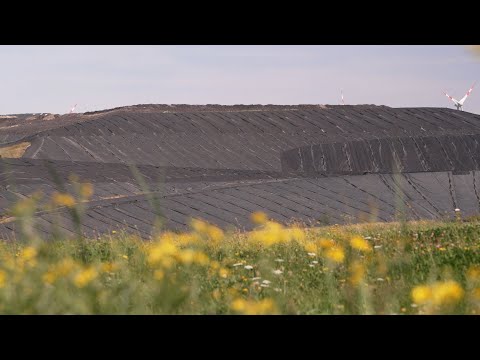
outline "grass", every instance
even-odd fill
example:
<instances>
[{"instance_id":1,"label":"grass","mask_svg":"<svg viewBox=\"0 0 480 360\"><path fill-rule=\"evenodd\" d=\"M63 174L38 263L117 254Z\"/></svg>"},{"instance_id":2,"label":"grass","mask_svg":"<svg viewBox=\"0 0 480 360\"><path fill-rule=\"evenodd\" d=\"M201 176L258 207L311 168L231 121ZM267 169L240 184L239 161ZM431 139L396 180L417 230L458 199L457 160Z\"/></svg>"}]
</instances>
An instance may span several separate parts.
<instances>
[{"instance_id":1,"label":"grass","mask_svg":"<svg viewBox=\"0 0 480 360\"><path fill-rule=\"evenodd\" d=\"M248 233L224 233L218 228L197 220L192 221L192 231L183 234L163 233L155 240L147 242L123 233L114 233L99 240L37 241L33 238L25 242L0 242L0 313L5 314L437 314L477 314L480 309L480 254L479 250L480 222L429 222L355 225L318 228L284 227L268 220L260 213L252 217L259 224L255 231Z\"/></svg>"},{"instance_id":2,"label":"grass","mask_svg":"<svg viewBox=\"0 0 480 360\"><path fill-rule=\"evenodd\" d=\"M27 148L31 145L29 142L24 142L5 147L0 147L0 157L7 158L21 158L25 152Z\"/></svg>"}]
</instances>

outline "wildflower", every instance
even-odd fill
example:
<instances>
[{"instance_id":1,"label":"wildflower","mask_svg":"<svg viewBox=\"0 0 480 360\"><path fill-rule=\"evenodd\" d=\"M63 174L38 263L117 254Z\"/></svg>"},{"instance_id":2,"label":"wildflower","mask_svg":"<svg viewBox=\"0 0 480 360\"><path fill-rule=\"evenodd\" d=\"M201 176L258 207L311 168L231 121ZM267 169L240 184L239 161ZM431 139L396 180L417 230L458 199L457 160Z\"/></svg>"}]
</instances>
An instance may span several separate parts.
<instances>
[{"instance_id":1,"label":"wildflower","mask_svg":"<svg viewBox=\"0 0 480 360\"><path fill-rule=\"evenodd\" d=\"M284 262L284 260L279 258L278 258L273 261L277 262Z\"/></svg>"},{"instance_id":2,"label":"wildflower","mask_svg":"<svg viewBox=\"0 0 480 360\"><path fill-rule=\"evenodd\" d=\"M280 292L283 290L279 288L277 288L272 289L276 292Z\"/></svg>"},{"instance_id":3,"label":"wildflower","mask_svg":"<svg viewBox=\"0 0 480 360\"><path fill-rule=\"evenodd\" d=\"M172 257L176 255L179 250L172 241L168 241L164 240L149 249L148 254L147 260L150 265L155 265L160 264L165 267L169 267L173 265L173 261Z\"/></svg>"},{"instance_id":4,"label":"wildflower","mask_svg":"<svg viewBox=\"0 0 480 360\"><path fill-rule=\"evenodd\" d=\"M74 279L74 283L78 288L82 288L89 284L92 281L98 276L97 271L92 267L88 267L76 275Z\"/></svg>"},{"instance_id":5,"label":"wildflower","mask_svg":"<svg viewBox=\"0 0 480 360\"><path fill-rule=\"evenodd\" d=\"M371 247L369 243L363 238L359 236L356 236L351 239L350 244L354 249L364 252L369 252L371 251Z\"/></svg>"},{"instance_id":6,"label":"wildflower","mask_svg":"<svg viewBox=\"0 0 480 360\"><path fill-rule=\"evenodd\" d=\"M364 239L366 240L370 240L373 238L369 236L365 236Z\"/></svg>"},{"instance_id":7,"label":"wildflower","mask_svg":"<svg viewBox=\"0 0 480 360\"><path fill-rule=\"evenodd\" d=\"M313 264L309 264L309 267L313 268L315 266Z\"/></svg>"},{"instance_id":8,"label":"wildflower","mask_svg":"<svg viewBox=\"0 0 480 360\"><path fill-rule=\"evenodd\" d=\"M93 185L90 183L82 183L80 189L80 194L82 198L87 199L91 198L93 195L94 190L93 189Z\"/></svg>"},{"instance_id":9,"label":"wildflower","mask_svg":"<svg viewBox=\"0 0 480 360\"><path fill-rule=\"evenodd\" d=\"M268 280L263 280L262 283L268 285L272 282Z\"/></svg>"},{"instance_id":10,"label":"wildflower","mask_svg":"<svg viewBox=\"0 0 480 360\"><path fill-rule=\"evenodd\" d=\"M472 293L473 296L475 300L480 300L480 288L475 288ZM0 276L0 288L1 286L1 274Z\"/></svg>"},{"instance_id":11,"label":"wildflower","mask_svg":"<svg viewBox=\"0 0 480 360\"><path fill-rule=\"evenodd\" d=\"M287 242L290 238L289 234L281 224L269 220L261 230L256 230L250 233L249 234L249 240L253 242L259 243L268 246L270 246L278 243Z\"/></svg>"},{"instance_id":12,"label":"wildflower","mask_svg":"<svg viewBox=\"0 0 480 360\"><path fill-rule=\"evenodd\" d=\"M317 248L316 244L312 243L313 242L309 242L305 244L304 247L308 254L313 253L315 254L317 252Z\"/></svg>"},{"instance_id":13,"label":"wildflower","mask_svg":"<svg viewBox=\"0 0 480 360\"><path fill-rule=\"evenodd\" d=\"M248 293L248 289L247 288L243 288L242 291L244 293Z\"/></svg>"},{"instance_id":14,"label":"wildflower","mask_svg":"<svg viewBox=\"0 0 480 360\"><path fill-rule=\"evenodd\" d=\"M250 265L246 265L245 267L244 265L244 269L248 270L252 270L253 268L254 267Z\"/></svg>"},{"instance_id":15,"label":"wildflower","mask_svg":"<svg viewBox=\"0 0 480 360\"><path fill-rule=\"evenodd\" d=\"M212 293L212 297L217 301L219 301L221 298L221 291L219 289L215 289Z\"/></svg>"},{"instance_id":16,"label":"wildflower","mask_svg":"<svg viewBox=\"0 0 480 360\"><path fill-rule=\"evenodd\" d=\"M312 261L312 264L316 265L317 263L318 265L318 261Z\"/></svg>"},{"instance_id":17,"label":"wildflower","mask_svg":"<svg viewBox=\"0 0 480 360\"><path fill-rule=\"evenodd\" d=\"M36 262L37 250L33 247L30 246L25 248L19 253L19 259L21 263L32 267L36 265Z\"/></svg>"},{"instance_id":18,"label":"wildflower","mask_svg":"<svg viewBox=\"0 0 480 360\"><path fill-rule=\"evenodd\" d=\"M224 232L219 228L215 226L208 226L207 231L206 229L208 237L216 244L218 244L224 237Z\"/></svg>"},{"instance_id":19,"label":"wildflower","mask_svg":"<svg viewBox=\"0 0 480 360\"><path fill-rule=\"evenodd\" d=\"M435 283L432 288L433 300L434 305L450 305L456 303L462 299L464 295L464 291L459 284L454 281L449 281L441 283Z\"/></svg>"},{"instance_id":20,"label":"wildflower","mask_svg":"<svg viewBox=\"0 0 480 360\"><path fill-rule=\"evenodd\" d=\"M74 269L76 264L72 259L68 258L63 260L57 264L50 266L47 272L42 276L42 280L47 284L52 284L59 278L64 277L70 274Z\"/></svg>"},{"instance_id":21,"label":"wildflower","mask_svg":"<svg viewBox=\"0 0 480 360\"><path fill-rule=\"evenodd\" d=\"M70 208L74 207L75 203L75 199L70 194L62 193L55 192L52 196L53 201L56 205L70 207Z\"/></svg>"},{"instance_id":22,"label":"wildflower","mask_svg":"<svg viewBox=\"0 0 480 360\"><path fill-rule=\"evenodd\" d=\"M118 265L114 263L109 262L107 263L103 263L101 266L101 270L102 272L111 273L116 270L118 269Z\"/></svg>"},{"instance_id":23,"label":"wildflower","mask_svg":"<svg viewBox=\"0 0 480 360\"><path fill-rule=\"evenodd\" d=\"M154 279L159 280L157 281L162 281L164 278L165 274L163 270L159 269L158 269L154 271Z\"/></svg>"},{"instance_id":24,"label":"wildflower","mask_svg":"<svg viewBox=\"0 0 480 360\"><path fill-rule=\"evenodd\" d=\"M112 234L116 234L117 232L118 231L112 230Z\"/></svg>"},{"instance_id":25,"label":"wildflower","mask_svg":"<svg viewBox=\"0 0 480 360\"><path fill-rule=\"evenodd\" d=\"M458 207L457 209L456 207L455 212L460 212L461 211Z\"/></svg>"},{"instance_id":26,"label":"wildflower","mask_svg":"<svg viewBox=\"0 0 480 360\"><path fill-rule=\"evenodd\" d=\"M336 248L329 249L325 254L325 255L328 259L337 263L341 263L343 262L345 258L345 254L343 249L340 247L334 247Z\"/></svg>"},{"instance_id":27,"label":"wildflower","mask_svg":"<svg viewBox=\"0 0 480 360\"><path fill-rule=\"evenodd\" d=\"M283 271L278 269L277 270L273 270L273 274L278 275L284 274L283 273Z\"/></svg>"},{"instance_id":28,"label":"wildflower","mask_svg":"<svg viewBox=\"0 0 480 360\"><path fill-rule=\"evenodd\" d=\"M377 278L376 281L381 282L383 282L386 281L382 278Z\"/></svg>"},{"instance_id":29,"label":"wildflower","mask_svg":"<svg viewBox=\"0 0 480 360\"><path fill-rule=\"evenodd\" d=\"M208 228L209 227L207 223L201 220L197 219L192 219L190 224L193 230L194 230L199 233L205 234L207 232Z\"/></svg>"},{"instance_id":30,"label":"wildflower","mask_svg":"<svg viewBox=\"0 0 480 360\"><path fill-rule=\"evenodd\" d=\"M7 275L5 271L1 270L0 271L0 288L1 288L5 287L7 278Z\"/></svg>"},{"instance_id":31,"label":"wildflower","mask_svg":"<svg viewBox=\"0 0 480 360\"><path fill-rule=\"evenodd\" d=\"M225 268L221 268L219 271L219 276L223 278L227 278L229 274L229 271Z\"/></svg>"},{"instance_id":32,"label":"wildflower","mask_svg":"<svg viewBox=\"0 0 480 360\"><path fill-rule=\"evenodd\" d=\"M355 286L358 286L363 280L365 273L365 269L363 265L358 261L356 261L351 264L350 269L350 283Z\"/></svg>"},{"instance_id":33,"label":"wildflower","mask_svg":"<svg viewBox=\"0 0 480 360\"><path fill-rule=\"evenodd\" d=\"M467 278L471 281L476 281L480 280L480 265L474 265L469 268L467 272Z\"/></svg>"},{"instance_id":34,"label":"wildflower","mask_svg":"<svg viewBox=\"0 0 480 360\"><path fill-rule=\"evenodd\" d=\"M261 279L261 277L255 277L251 279L252 281L256 281Z\"/></svg>"},{"instance_id":35,"label":"wildflower","mask_svg":"<svg viewBox=\"0 0 480 360\"><path fill-rule=\"evenodd\" d=\"M272 299L264 299L256 302L249 300L245 300L240 298L235 300L231 303L231 308L234 312L246 315L261 315L272 314L276 312L276 306Z\"/></svg>"},{"instance_id":36,"label":"wildflower","mask_svg":"<svg viewBox=\"0 0 480 360\"><path fill-rule=\"evenodd\" d=\"M382 245L376 245L375 244L374 249L378 249L382 248Z\"/></svg>"},{"instance_id":37,"label":"wildflower","mask_svg":"<svg viewBox=\"0 0 480 360\"><path fill-rule=\"evenodd\" d=\"M252 213L250 217L252 222L259 225L265 224L268 220L268 219L267 215L263 212L258 211L253 213Z\"/></svg>"},{"instance_id":38,"label":"wildflower","mask_svg":"<svg viewBox=\"0 0 480 360\"><path fill-rule=\"evenodd\" d=\"M447 281L445 282L437 282L430 286L418 286L413 289L411 294L415 304L420 305L428 303L431 303L438 306L445 305L451 305L456 303L462 299L464 295L464 291L459 284L454 281Z\"/></svg>"},{"instance_id":39,"label":"wildflower","mask_svg":"<svg viewBox=\"0 0 480 360\"><path fill-rule=\"evenodd\" d=\"M322 249L327 249L331 248L335 246L335 242L333 240L329 239L322 239L324 238L317 240L317 245Z\"/></svg>"},{"instance_id":40,"label":"wildflower","mask_svg":"<svg viewBox=\"0 0 480 360\"><path fill-rule=\"evenodd\" d=\"M242 266L244 264L242 263L237 263L232 265L234 267Z\"/></svg>"},{"instance_id":41,"label":"wildflower","mask_svg":"<svg viewBox=\"0 0 480 360\"><path fill-rule=\"evenodd\" d=\"M306 254L311 257L315 257L316 255L316 253L310 252Z\"/></svg>"},{"instance_id":42,"label":"wildflower","mask_svg":"<svg viewBox=\"0 0 480 360\"><path fill-rule=\"evenodd\" d=\"M292 227L293 228L288 229L288 231L290 238L298 242L302 243L305 239L305 231L302 229L296 226Z\"/></svg>"}]
</instances>

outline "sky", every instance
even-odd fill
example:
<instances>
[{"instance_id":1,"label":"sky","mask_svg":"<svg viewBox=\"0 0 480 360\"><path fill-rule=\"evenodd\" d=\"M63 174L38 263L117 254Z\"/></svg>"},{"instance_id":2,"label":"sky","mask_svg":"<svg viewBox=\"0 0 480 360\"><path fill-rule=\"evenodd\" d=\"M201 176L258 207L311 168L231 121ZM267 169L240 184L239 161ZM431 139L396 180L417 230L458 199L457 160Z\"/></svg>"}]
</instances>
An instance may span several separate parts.
<instances>
[{"instance_id":1,"label":"sky","mask_svg":"<svg viewBox=\"0 0 480 360\"><path fill-rule=\"evenodd\" d=\"M83 112L129 105L142 104L339 104L341 88L347 104L372 104L396 107L454 107L444 94L444 90L459 100L474 82L480 79L480 57L476 56L464 46L302 46L234 46L182 46L112 46L108 45L80 46L0 46L0 114L37 113L43 112L64 114L77 103L76 112ZM465 104L464 110L480 114L480 83Z\"/></svg>"}]
</instances>

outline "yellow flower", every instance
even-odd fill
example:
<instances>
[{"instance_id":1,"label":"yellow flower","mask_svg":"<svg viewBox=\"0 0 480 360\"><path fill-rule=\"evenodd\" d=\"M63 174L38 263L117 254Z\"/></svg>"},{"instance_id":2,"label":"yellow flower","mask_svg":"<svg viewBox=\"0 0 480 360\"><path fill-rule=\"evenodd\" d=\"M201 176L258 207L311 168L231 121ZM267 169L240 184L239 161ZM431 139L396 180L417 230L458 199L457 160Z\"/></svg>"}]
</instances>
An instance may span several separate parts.
<instances>
[{"instance_id":1,"label":"yellow flower","mask_svg":"<svg viewBox=\"0 0 480 360\"><path fill-rule=\"evenodd\" d=\"M444 282L437 282L429 286L419 286L415 287L412 291L412 298L416 304L422 304L431 303L437 306L452 305L458 302L462 299L464 295L464 291L458 283L454 281L448 281Z\"/></svg>"},{"instance_id":2,"label":"yellow flower","mask_svg":"<svg viewBox=\"0 0 480 360\"><path fill-rule=\"evenodd\" d=\"M229 271L225 268L220 268L219 271L219 276L223 278L227 278L229 274Z\"/></svg>"},{"instance_id":3,"label":"yellow flower","mask_svg":"<svg viewBox=\"0 0 480 360\"><path fill-rule=\"evenodd\" d=\"M305 249L307 253L317 253L317 247L315 243L309 242L305 244L304 245L304 249Z\"/></svg>"},{"instance_id":4,"label":"yellow flower","mask_svg":"<svg viewBox=\"0 0 480 360\"><path fill-rule=\"evenodd\" d=\"M371 245L363 238L359 236L355 236L351 239L350 244L354 249L364 252L371 252L372 250Z\"/></svg>"},{"instance_id":5,"label":"yellow flower","mask_svg":"<svg viewBox=\"0 0 480 360\"><path fill-rule=\"evenodd\" d=\"M196 251L194 255L193 262L199 265L205 266L206 265L209 263L209 259L208 257L205 253L198 251Z\"/></svg>"},{"instance_id":6,"label":"yellow flower","mask_svg":"<svg viewBox=\"0 0 480 360\"><path fill-rule=\"evenodd\" d=\"M126 255L122 255L122 258L126 260L127 260L130 258Z\"/></svg>"},{"instance_id":7,"label":"yellow flower","mask_svg":"<svg viewBox=\"0 0 480 360\"><path fill-rule=\"evenodd\" d=\"M288 233L282 225L278 223L272 221L268 221L263 228L259 230L255 230L249 233L249 240L255 243L259 243L264 245L269 246L279 243L287 242L290 238Z\"/></svg>"},{"instance_id":8,"label":"yellow flower","mask_svg":"<svg viewBox=\"0 0 480 360\"><path fill-rule=\"evenodd\" d=\"M84 269L79 273L75 276L74 281L75 286L79 288L83 288L96 278L98 274L97 272L94 268L90 266L90 267Z\"/></svg>"},{"instance_id":9,"label":"yellow flower","mask_svg":"<svg viewBox=\"0 0 480 360\"><path fill-rule=\"evenodd\" d=\"M92 197L94 192L93 187L94 186L90 183L82 183L80 189L80 194L82 198L87 199L91 198Z\"/></svg>"},{"instance_id":10,"label":"yellow flower","mask_svg":"<svg viewBox=\"0 0 480 360\"><path fill-rule=\"evenodd\" d=\"M172 261L171 257L175 256L179 250L173 242L166 239L162 241L149 248L147 260L150 265L154 265L161 264L164 266L169 267L172 265Z\"/></svg>"},{"instance_id":11,"label":"yellow flower","mask_svg":"<svg viewBox=\"0 0 480 360\"><path fill-rule=\"evenodd\" d=\"M341 263L343 262L345 258L345 254L343 248L339 247L333 247L335 248L328 249L325 253L325 255L328 259L333 261L337 263Z\"/></svg>"},{"instance_id":12,"label":"yellow flower","mask_svg":"<svg viewBox=\"0 0 480 360\"><path fill-rule=\"evenodd\" d=\"M422 305L428 303L432 298L432 291L430 287L429 286L425 286L421 285L423 286L417 286L412 290L411 295L413 302L418 305Z\"/></svg>"},{"instance_id":13,"label":"yellow flower","mask_svg":"<svg viewBox=\"0 0 480 360\"><path fill-rule=\"evenodd\" d=\"M448 281L440 283L435 283L432 288L433 298L433 303L436 305L449 305L454 304L458 302L462 299L464 295L464 291L460 285L454 281Z\"/></svg>"},{"instance_id":14,"label":"yellow flower","mask_svg":"<svg viewBox=\"0 0 480 360\"><path fill-rule=\"evenodd\" d=\"M55 192L52 197L53 202L57 205L62 206L70 207L71 208L75 206L75 199L70 194L62 193Z\"/></svg>"},{"instance_id":15,"label":"yellow flower","mask_svg":"<svg viewBox=\"0 0 480 360\"><path fill-rule=\"evenodd\" d=\"M273 314L277 312L276 305L272 299L264 299L256 302L239 298L234 300L231 304L231 309L235 312L240 314L249 315L262 315Z\"/></svg>"},{"instance_id":16,"label":"yellow flower","mask_svg":"<svg viewBox=\"0 0 480 360\"><path fill-rule=\"evenodd\" d=\"M219 301L221 298L221 291L219 289L215 289L212 293L212 298L213 296L214 300Z\"/></svg>"},{"instance_id":17,"label":"yellow flower","mask_svg":"<svg viewBox=\"0 0 480 360\"><path fill-rule=\"evenodd\" d=\"M101 271L107 273L111 273L118 269L118 265L114 263L108 262L107 263L103 263L101 266Z\"/></svg>"},{"instance_id":18,"label":"yellow flower","mask_svg":"<svg viewBox=\"0 0 480 360\"><path fill-rule=\"evenodd\" d=\"M214 243L214 244L218 244L224 237L224 232L219 228L215 226L211 225L207 227L206 231L208 236Z\"/></svg>"},{"instance_id":19,"label":"yellow flower","mask_svg":"<svg viewBox=\"0 0 480 360\"><path fill-rule=\"evenodd\" d=\"M306 235L304 230L296 226L295 226L289 229L288 230L290 238L300 243L302 243L305 241Z\"/></svg>"},{"instance_id":20,"label":"yellow flower","mask_svg":"<svg viewBox=\"0 0 480 360\"><path fill-rule=\"evenodd\" d=\"M356 261L351 264L350 269L350 283L355 286L359 285L363 280L365 273L365 269L362 263Z\"/></svg>"},{"instance_id":21,"label":"yellow flower","mask_svg":"<svg viewBox=\"0 0 480 360\"><path fill-rule=\"evenodd\" d=\"M5 271L1 270L0 271L0 288L1 288L5 287L7 278L7 275Z\"/></svg>"},{"instance_id":22,"label":"yellow flower","mask_svg":"<svg viewBox=\"0 0 480 360\"><path fill-rule=\"evenodd\" d=\"M190 224L193 230L194 230L199 233L204 234L207 232L208 228L208 224L205 222L201 220L197 219L192 219Z\"/></svg>"},{"instance_id":23,"label":"yellow flower","mask_svg":"<svg viewBox=\"0 0 480 360\"><path fill-rule=\"evenodd\" d=\"M32 267L36 265L36 261L37 251L34 247L29 246L20 251L19 255L18 255L21 266L23 265L27 265Z\"/></svg>"},{"instance_id":24,"label":"yellow flower","mask_svg":"<svg viewBox=\"0 0 480 360\"><path fill-rule=\"evenodd\" d=\"M252 213L250 217L252 222L259 225L264 224L268 221L268 217L264 212L258 211L253 213Z\"/></svg>"},{"instance_id":25,"label":"yellow flower","mask_svg":"<svg viewBox=\"0 0 480 360\"><path fill-rule=\"evenodd\" d=\"M48 270L42 277L43 282L49 284L53 284L58 278L66 276L70 274L74 269L76 265L74 261L70 258L68 258L63 260L57 264L50 266Z\"/></svg>"},{"instance_id":26,"label":"yellow flower","mask_svg":"<svg viewBox=\"0 0 480 360\"><path fill-rule=\"evenodd\" d=\"M335 241L334 241L330 239L323 239L323 238L316 241L317 245L322 249L327 249L331 248L335 246Z\"/></svg>"},{"instance_id":27,"label":"yellow flower","mask_svg":"<svg viewBox=\"0 0 480 360\"><path fill-rule=\"evenodd\" d=\"M164 278L165 274L163 270L155 270L154 274L154 278L159 281L162 281Z\"/></svg>"},{"instance_id":28,"label":"yellow flower","mask_svg":"<svg viewBox=\"0 0 480 360\"><path fill-rule=\"evenodd\" d=\"M472 293L473 296L475 300L480 300L480 288L475 288ZM0 288L1 286L1 278L0 280Z\"/></svg>"},{"instance_id":29,"label":"yellow flower","mask_svg":"<svg viewBox=\"0 0 480 360\"><path fill-rule=\"evenodd\" d=\"M471 281L476 281L480 280L480 266L478 265L474 265L469 268L467 272L467 278Z\"/></svg>"}]
</instances>

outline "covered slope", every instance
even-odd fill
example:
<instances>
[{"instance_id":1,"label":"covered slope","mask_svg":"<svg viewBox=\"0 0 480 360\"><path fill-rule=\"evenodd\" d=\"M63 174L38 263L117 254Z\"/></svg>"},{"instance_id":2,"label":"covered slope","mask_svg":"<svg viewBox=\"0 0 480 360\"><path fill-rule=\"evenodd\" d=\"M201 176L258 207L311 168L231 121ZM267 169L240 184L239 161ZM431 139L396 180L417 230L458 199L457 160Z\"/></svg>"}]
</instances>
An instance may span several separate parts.
<instances>
[{"instance_id":1,"label":"covered slope","mask_svg":"<svg viewBox=\"0 0 480 360\"><path fill-rule=\"evenodd\" d=\"M87 236L123 228L148 238L157 213L161 214L167 228L182 230L186 228L191 217L199 217L223 227L252 228L248 218L252 211L263 210L279 222L300 221L309 224L343 223L371 220L392 221L402 210L409 219L436 219L454 216L456 207L465 215L479 214L479 165L480 115L446 109L428 108L395 109L382 106L223 106L153 105L122 108L86 114L60 116L47 123L24 124L9 129L9 138L32 143L21 159L2 159L0 166L0 209L3 213L0 230L4 237L14 236L18 229L8 210L14 202L38 190L50 195L57 190L72 190L68 175L75 173L84 181L92 182L97 192L86 206L83 229ZM56 222L68 235L74 231L67 209L37 212L39 230L47 237ZM139 172L148 187L140 186L132 170L132 164ZM159 199L162 209L153 209L149 201L152 195Z\"/></svg>"}]
</instances>

